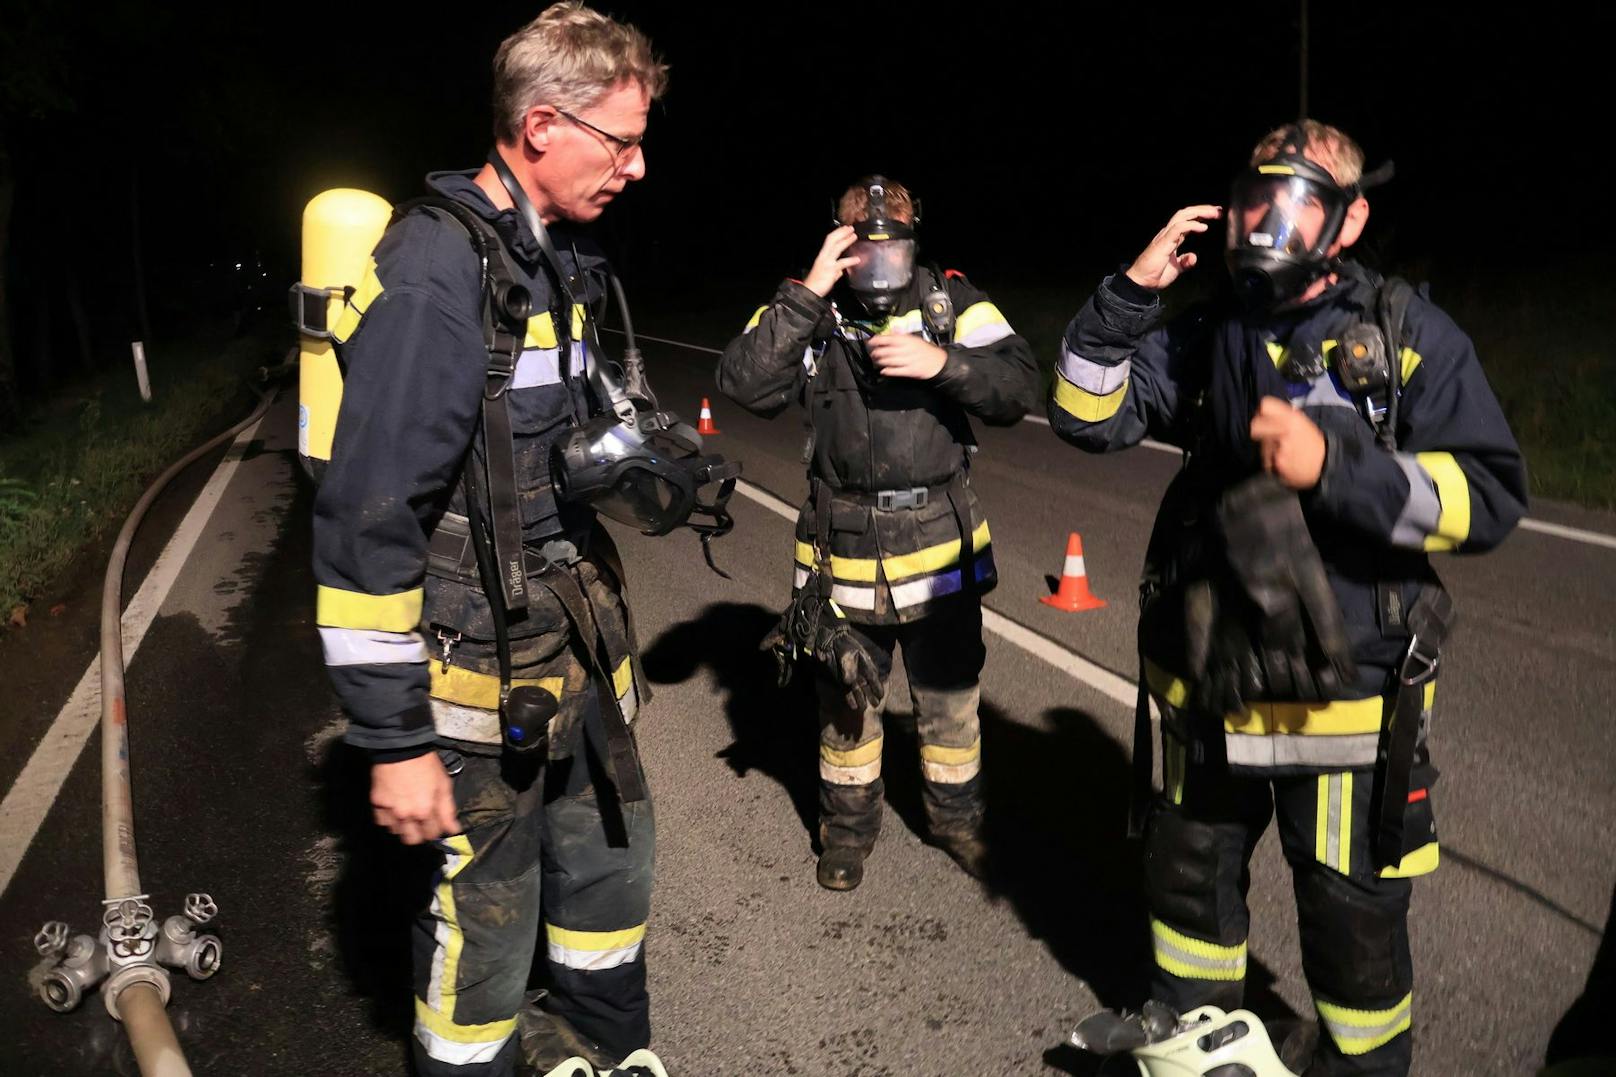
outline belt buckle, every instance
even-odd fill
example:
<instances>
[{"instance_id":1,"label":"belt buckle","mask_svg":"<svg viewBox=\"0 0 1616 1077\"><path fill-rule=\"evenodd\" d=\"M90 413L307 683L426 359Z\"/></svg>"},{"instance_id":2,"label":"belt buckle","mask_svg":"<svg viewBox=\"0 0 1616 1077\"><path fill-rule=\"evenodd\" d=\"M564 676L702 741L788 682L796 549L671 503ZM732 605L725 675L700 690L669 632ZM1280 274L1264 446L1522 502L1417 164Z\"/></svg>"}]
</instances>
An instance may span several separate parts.
<instances>
[{"instance_id":1,"label":"belt buckle","mask_svg":"<svg viewBox=\"0 0 1616 1077\"><path fill-rule=\"evenodd\" d=\"M1435 678L1440 662L1440 652L1436 647L1422 648L1422 638L1416 634L1411 637L1409 647L1404 659L1403 666L1399 673L1399 680L1404 686L1413 687L1426 683ZM1409 670L1418 663L1418 671L1411 676Z\"/></svg>"},{"instance_id":2,"label":"belt buckle","mask_svg":"<svg viewBox=\"0 0 1616 1077\"><path fill-rule=\"evenodd\" d=\"M899 491L891 490L877 491L877 499L876 506L879 511L893 511L896 506L896 498Z\"/></svg>"},{"instance_id":3,"label":"belt buckle","mask_svg":"<svg viewBox=\"0 0 1616 1077\"><path fill-rule=\"evenodd\" d=\"M911 508L918 509L926 507L929 502L929 490L924 487L917 487L909 491L911 498Z\"/></svg>"}]
</instances>

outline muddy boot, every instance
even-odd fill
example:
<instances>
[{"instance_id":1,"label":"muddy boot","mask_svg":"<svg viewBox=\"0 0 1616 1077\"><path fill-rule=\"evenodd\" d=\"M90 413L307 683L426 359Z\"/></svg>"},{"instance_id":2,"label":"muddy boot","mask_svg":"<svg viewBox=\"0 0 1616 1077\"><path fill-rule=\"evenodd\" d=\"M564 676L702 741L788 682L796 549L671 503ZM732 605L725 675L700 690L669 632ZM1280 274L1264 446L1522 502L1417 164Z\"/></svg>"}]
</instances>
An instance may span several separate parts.
<instances>
[{"instance_id":1,"label":"muddy boot","mask_svg":"<svg viewBox=\"0 0 1616 1077\"><path fill-rule=\"evenodd\" d=\"M529 994L527 1004L518 1013L518 1033L522 1060L531 1073L543 1077L558 1069L561 1077L571 1077L572 1071L564 1063L573 1063L579 1073L588 1072L576 1067L576 1060L581 1060L597 1071L604 1072L610 1069L615 1061L597 1044L585 1037L564 1018L546 1011L542 1004L547 992L539 991Z\"/></svg>"},{"instance_id":2,"label":"muddy boot","mask_svg":"<svg viewBox=\"0 0 1616 1077\"><path fill-rule=\"evenodd\" d=\"M818 861L817 878L820 885L830 890L847 891L856 888L863 879L863 862L868 854L866 850L848 846L837 845L826 848Z\"/></svg>"},{"instance_id":3,"label":"muddy boot","mask_svg":"<svg viewBox=\"0 0 1616 1077\"><path fill-rule=\"evenodd\" d=\"M930 842L948 854L966 874L979 881L986 878L989 865L989 852L980 827L965 831L947 831L931 834Z\"/></svg>"}]
</instances>

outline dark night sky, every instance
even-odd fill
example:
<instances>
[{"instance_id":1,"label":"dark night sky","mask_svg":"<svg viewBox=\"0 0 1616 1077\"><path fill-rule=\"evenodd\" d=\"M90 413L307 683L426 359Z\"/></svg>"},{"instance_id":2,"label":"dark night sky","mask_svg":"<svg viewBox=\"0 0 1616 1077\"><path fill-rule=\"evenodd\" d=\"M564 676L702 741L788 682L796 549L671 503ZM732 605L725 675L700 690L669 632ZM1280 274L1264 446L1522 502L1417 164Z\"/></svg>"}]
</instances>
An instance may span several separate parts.
<instances>
[{"instance_id":1,"label":"dark night sky","mask_svg":"<svg viewBox=\"0 0 1616 1077\"><path fill-rule=\"evenodd\" d=\"M607 213L601 236L639 294L659 281L773 280L807 262L826 228L830 200L853 176L876 169L903 179L924 198L929 251L983 281L1070 279L1076 289L1137 251L1179 204L1226 200L1227 183L1255 139L1297 109L1297 0L1237 5L868 5L767 5L732 13L715 5L606 1L598 6L642 26L672 67L671 92L653 111L647 146L649 175ZM297 14L277 5L243 13L221 4L193 16L117 3L106 21L75 19L64 57L82 75L72 110L28 129L19 207L68 191L90 217L129 173L138 177L143 226L163 263L260 248L277 274L292 271L301 204L327 185L363 185L395 201L415 194L428 169L476 166L488 144L489 61L497 44L540 5L460 5L452 19L403 18L404 6L353 3ZM1592 252L1604 212L1580 191L1602 182L1587 160L1607 142L1609 89L1596 89L1616 19L1604 6L1532 4L1480 19L1475 5L1313 4L1311 113L1358 136L1372 164L1394 157L1400 177L1375 196L1371 236L1396 260L1430 273L1509 272ZM47 40L68 14L41 15Z\"/></svg>"}]
</instances>

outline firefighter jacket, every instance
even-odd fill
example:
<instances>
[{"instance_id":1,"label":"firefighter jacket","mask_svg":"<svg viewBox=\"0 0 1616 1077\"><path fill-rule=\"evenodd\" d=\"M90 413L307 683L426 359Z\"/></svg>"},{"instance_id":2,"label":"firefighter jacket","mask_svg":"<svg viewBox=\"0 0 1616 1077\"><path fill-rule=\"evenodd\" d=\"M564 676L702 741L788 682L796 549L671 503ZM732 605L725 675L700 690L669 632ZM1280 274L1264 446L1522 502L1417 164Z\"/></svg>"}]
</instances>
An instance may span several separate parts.
<instances>
[{"instance_id":1,"label":"firefighter jacket","mask_svg":"<svg viewBox=\"0 0 1616 1077\"><path fill-rule=\"evenodd\" d=\"M1148 436L1186 450L1189 461L1167 490L1147 554L1140 642L1149 685L1160 700L1175 707L1185 702L1182 584L1201 573L1202 532L1222 491L1261 470L1260 452L1249 436L1250 422L1263 396L1289 399L1326 434L1326 458L1318 486L1300 495L1305 518L1342 612L1360 674L1334 701L1306 703L1282 700L1249 703L1246 713L1221 716L1230 767L1301 773L1374 766L1385 701L1410 640L1404 617L1424 587L1440 585L1427 555L1433 551L1481 552L1500 543L1526 511L1524 462L1467 335L1423 294L1411 298L1394 365L1402 381L1393 451L1380 445L1373 424L1344 388L1330 354L1353 324L1372 322L1378 279L1352 266L1322 296L1292 311L1249 317L1228 306L1193 309L1161 326L1159 299L1119 274L1104 281L1066 329L1047 414L1059 437L1090 452L1114 451L1135 445ZM1425 686L1429 713L1435 682Z\"/></svg>"},{"instance_id":2,"label":"firefighter jacket","mask_svg":"<svg viewBox=\"0 0 1616 1077\"><path fill-rule=\"evenodd\" d=\"M445 211L420 207L396 220L380 240L367 273L333 332L346 376L331 460L316 497L313 520L317 616L328 672L350 721L348 742L400 759L439 738L498 744L499 679L493 622L469 539L463 469L484 463L479 426L488 369L479 263L465 228ZM457 200L491 223L510 253L514 271L533 294L533 310L507 395L513 432L518 509L530 573L527 612L511 618L512 685L538 684L560 697L563 722L590 704L589 677L569 642L575 634L557 597L534 580L541 546L557 555L568 542L583 558L568 569L590 600L616 692L629 718L636 704L630 637L615 556L589 509L557 501L550 477L550 451L555 440L590 414L591 400L583 382L583 304L601 291L595 272L605 260L557 229L553 235L577 300L570 331L557 338L550 282L536 241L514 210L497 211L465 171L429 175L432 193ZM566 750L565 739L551 735L552 754Z\"/></svg>"},{"instance_id":3,"label":"firefighter jacket","mask_svg":"<svg viewBox=\"0 0 1616 1077\"><path fill-rule=\"evenodd\" d=\"M981 594L996 584L988 524L968 478L968 453L974 446L970 415L996 426L1016 423L1036 400L1039 374L1029 346L988 298L954 270L943 274L921 268L891 317L860 323L843 312L858 309L853 299L838 305L791 279L781 284L771 304L760 308L719 359L717 379L721 391L754 414L774 417L794 401L806 408L810 491L797 520L794 591L804 587L814 566L817 528L827 526L833 598L853 622L871 624L907 623L925 615L937 601L962 592ZM864 345L876 333L922 333L921 295L939 283L947 288L957 316L943 369L929 381L879 377ZM970 540L976 586L961 587L961 538ZM815 494L822 482L829 488L827 519L816 522Z\"/></svg>"}]
</instances>

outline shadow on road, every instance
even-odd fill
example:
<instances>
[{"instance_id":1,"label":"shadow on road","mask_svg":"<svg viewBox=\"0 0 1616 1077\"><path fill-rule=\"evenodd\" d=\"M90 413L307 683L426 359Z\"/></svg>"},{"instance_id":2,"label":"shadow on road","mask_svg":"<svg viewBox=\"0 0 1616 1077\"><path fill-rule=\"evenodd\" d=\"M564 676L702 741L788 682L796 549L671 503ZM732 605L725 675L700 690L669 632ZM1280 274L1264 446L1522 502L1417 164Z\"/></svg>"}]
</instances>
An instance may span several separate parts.
<instances>
[{"instance_id":1,"label":"shadow on road","mask_svg":"<svg viewBox=\"0 0 1616 1077\"><path fill-rule=\"evenodd\" d=\"M1067 706L1046 711L1040 726L1024 725L985 699L981 708L987 826L994 867L987 886L991 900L1008 900L1033 937L1043 940L1063 967L1089 985L1104 1005L1136 1007L1145 999L1151 960L1138 845L1125 837L1130 770L1127 755L1092 715ZM817 725L813 687L801 670L788 688L778 688L773 660L757 646L777 620L777 613L753 604L720 603L665 631L644 654L645 673L656 684L682 683L707 668L713 674L735 741L719 753L739 776L757 770L777 781L790 799L810 839L817 830ZM883 769L887 799L904 824L920 836L926 833L913 715L895 706L888 713ZM1248 976L1247 1005L1266 1018L1296 1016L1273 991L1274 974L1253 960ZM1068 1073L1093 1073L1096 1060L1059 1046L1050 1051L1045 1062Z\"/></svg>"}]
</instances>

